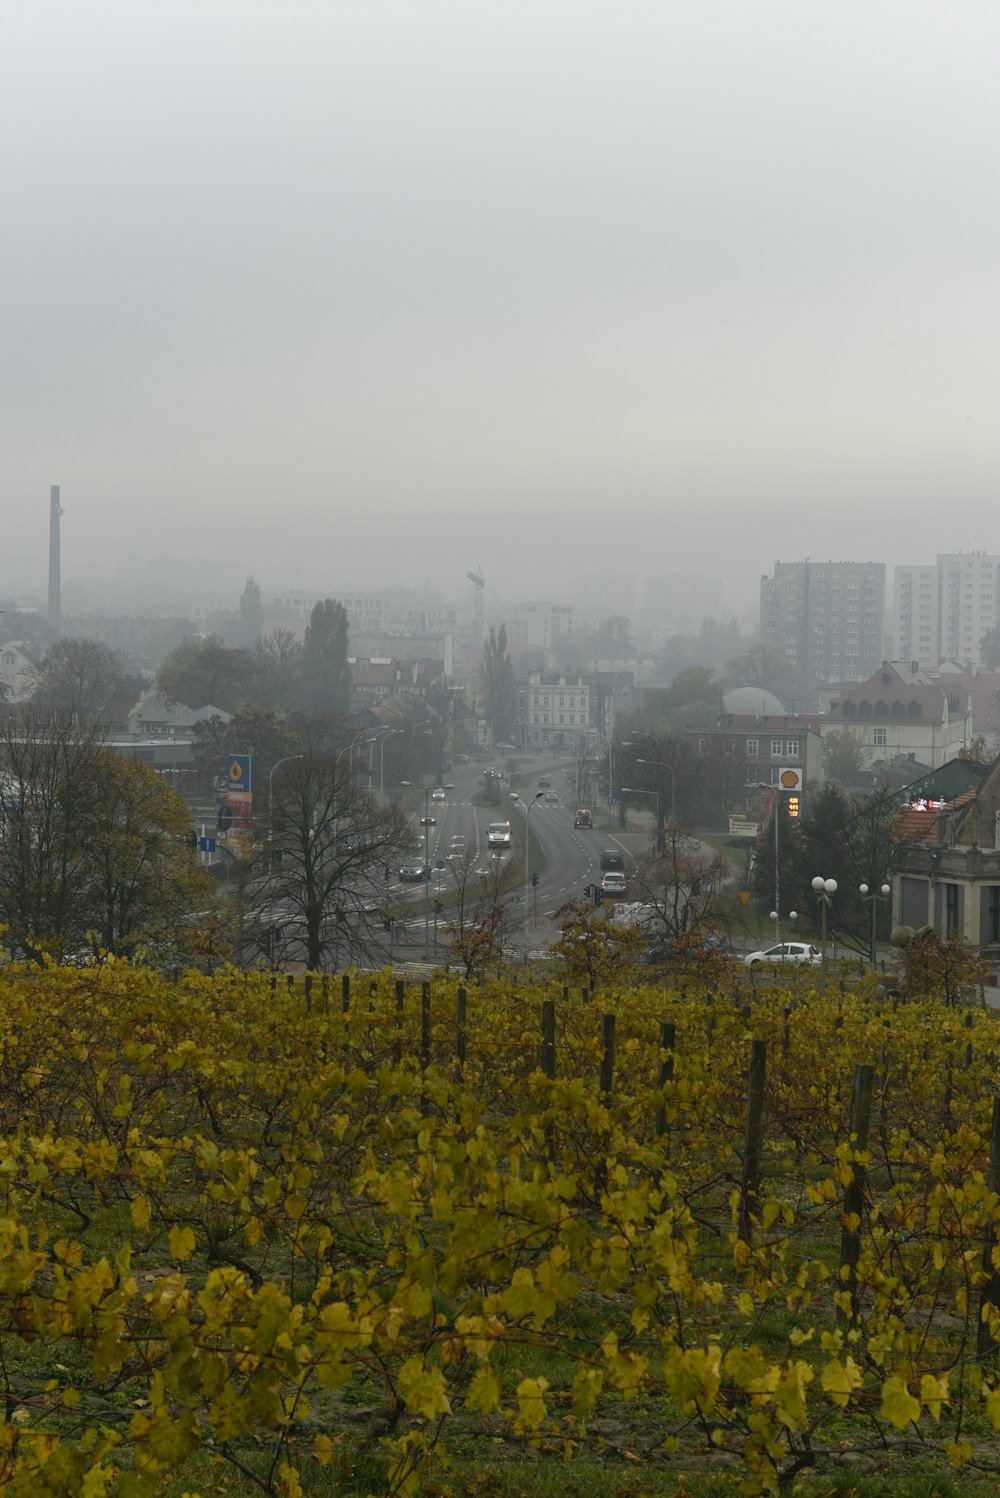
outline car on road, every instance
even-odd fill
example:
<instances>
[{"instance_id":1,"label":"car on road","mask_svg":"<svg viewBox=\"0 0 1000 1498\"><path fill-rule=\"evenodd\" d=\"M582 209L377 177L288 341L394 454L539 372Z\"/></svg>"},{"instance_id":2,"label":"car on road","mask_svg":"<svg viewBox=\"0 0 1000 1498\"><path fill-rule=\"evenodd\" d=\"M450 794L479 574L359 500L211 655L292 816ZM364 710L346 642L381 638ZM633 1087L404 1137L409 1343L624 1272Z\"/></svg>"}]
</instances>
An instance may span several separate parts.
<instances>
[{"instance_id":1,"label":"car on road","mask_svg":"<svg viewBox=\"0 0 1000 1498\"><path fill-rule=\"evenodd\" d=\"M431 814L420 816L420 825L425 827L436 826L437 824L437 819L435 815Z\"/></svg>"},{"instance_id":2,"label":"car on road","mask_svg":"<svg viewBox=\"0 0 1000 1498\"><path fill-rule=\"evenodd\" d=\"M558 793L554 790L550 789L544 792L544 801L549 804L558 803L559 797Z\"/></svg>"},{"instance_id":3,"label":"car on road","mask_svg":"<svg viewBox=\"0 0 1000 1498\"><path fill-rule=\"evenodd\" d=\"M780 963L805 964L818 964L822 958L819 949L811 943L795 942L787 942L774 945L769 948L753 952L744 957L744 964L750 967Z\"/></svg>"},{"instance_id":4,"label":"car on road","mask_svg":"<svg viewBox=\"0 0 1000 1498\"><path fill-rule=\"evenodd\" d=\"M616 871L624 873L626 865L624 855L619 849L602 849L599 858L599 866L602 871Z\"/></svg>"},{"instance_id":5,"label":"car on road","mask_svg":"<svg viewBox=\"0 0 1000 1498\"><path fill-rule=\"evenodd\" d=\"M511 827L509 821L499 821L488 824L487 841L488 850L508 850L511 845Z\"/></svg>"},{"instance_id":6,"label":"car on road","mask_svg":"<svg viewBox=\"0 0 1000 1498\"><path fill-rule=\"evenodd\" d=\"M438 802L446 801L446 795L445 791L441 786L433 790L431 794L431 800Z\"/></svg>"},{"instance_id":7,"label":"car on road","mask_svg":"<svg viewBox=\"0 0 1000 1498\"><path fill-rule=\"evenodd\" d=\"M551 775L545 774L540 776L537 783L540 788L547 789L551 786Z\"/></svg>"},{"instance_id":8,"label":"car on road","mask_svg":"<svg viewBox=\"0 0 1000 1498\"><path fill-rule=\"evenodd\" d=\"M429 866L422 860L412 860L401 865L399 871L399 879L404 882L422 882L429 878Z\"/></svg>"},{"instance_id":9,"label":"car on road","mask_svg":"<svg viewBox=\"0 0 1000 1498\"><path fill-rule=\"evenodd\" d=\"M602 896L624 896L627 892L627 880L624 874L619 872L609 872L604 875L600 882L600 891Z\"/></svg>"},{"instance_id":10,"label":"car on road","mask_svg":"<svg viewBox=\"0 0 1000 1498\"><path fill-rule=\"evenodd\" d=\"M593 829L593 818L592 813L589 809L581 808L576 810L574 818L574 828L578 828Z\"/></svg>"}]
</instances>

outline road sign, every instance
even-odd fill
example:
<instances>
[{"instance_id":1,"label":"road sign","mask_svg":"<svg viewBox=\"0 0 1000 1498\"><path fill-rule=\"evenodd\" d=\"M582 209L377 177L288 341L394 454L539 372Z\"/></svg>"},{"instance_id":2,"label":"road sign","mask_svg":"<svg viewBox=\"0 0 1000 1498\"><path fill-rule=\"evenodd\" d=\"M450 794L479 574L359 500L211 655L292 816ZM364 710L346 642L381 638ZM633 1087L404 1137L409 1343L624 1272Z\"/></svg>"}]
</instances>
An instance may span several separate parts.
<instances>
[{"instance_id":1,"label":"road sign","mask_svg":"<svg viewBox=\"0 0 1000 1498\"><path fill-rule=\"evenodd\" d=\"M227 771L227 777L230 790L252 792L252 756L235 754L229 756Z\"/></svg>"},{"instance_id":2,"label":"road sign","mask_svg":"<svg viewBox=\"0 0 1000 1498\"><path fill-rule=\"evenodd\" d=\"M739 895L740 900L744 905L748 904L751 898L751 892L748 890L740 890Z\"/></svg>"},{"instance_id":3,"label":"road sign","mask_svg":"<svg viewBox=\"0 0 1000 1498\"><path fill-rule=\"evenodd\" d=\"M608 796L607 805L609 809L617 809L620 805L620 800L617 798Z\"/></svg>"},{"instance_id":4,"label":"road sign","mask_svg":"<svg viewBox=\"0 0 1000 1498\"><path fill-rule=\"evenodd\" d=\"M199 840L199 845L201 853L214 853L217 848L217 843L215 838L210 836L202 836Z\"/></svg>"}]
</instances>

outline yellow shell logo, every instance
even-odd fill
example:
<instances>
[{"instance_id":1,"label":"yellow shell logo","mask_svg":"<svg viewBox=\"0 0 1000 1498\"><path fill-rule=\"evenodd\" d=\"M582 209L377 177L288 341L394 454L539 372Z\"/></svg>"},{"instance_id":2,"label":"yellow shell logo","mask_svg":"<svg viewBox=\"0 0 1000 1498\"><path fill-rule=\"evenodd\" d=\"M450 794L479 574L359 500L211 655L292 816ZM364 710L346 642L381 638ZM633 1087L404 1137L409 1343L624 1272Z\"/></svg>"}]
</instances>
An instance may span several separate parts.
<instances>
[{"instance_id":1,"label":"yellow shell logo","mask_svg":"<svg viewBox=\"0 0 1000 1498\"><path fill-rule=\"evenodd\" d=\"M242 778L242 768L238 761L234 760L230 766L229 773L230 779L234 782L239 782Z\"/></svg>"},{"instance_id":2,"label":"yellow shell logo","mask_svg":"<svg viewBox=\"0 0 1000 1498\"><path fill-rule=\"evenodd\" d=\"M791 790L798 788L800 781L800 774L797 770L787 769L782 772L780 778L780 783L782 788Z\"/></svg>"}]
</instances>

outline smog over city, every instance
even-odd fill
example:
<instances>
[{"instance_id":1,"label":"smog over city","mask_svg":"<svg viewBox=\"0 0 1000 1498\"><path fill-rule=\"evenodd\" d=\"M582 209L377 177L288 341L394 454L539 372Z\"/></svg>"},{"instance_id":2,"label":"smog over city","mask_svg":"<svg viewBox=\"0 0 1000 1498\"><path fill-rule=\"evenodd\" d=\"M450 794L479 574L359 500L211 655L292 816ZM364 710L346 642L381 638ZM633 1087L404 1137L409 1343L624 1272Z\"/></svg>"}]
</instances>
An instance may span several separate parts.
<instances>
[{"instance_id":1,"label":"smog over city","mask_svg":"<svg viewBox=\"0 0 1000 1498\"><path fill-rule=\"evenodd\" d=\"M988 187L1000 112L994 75L1000 13L979 3L669 3L335 3L41 3L9 9L2 22L5 232L3 292L3 595L44 606L49 486L61 485L63 601L98 610L182 596L233 609L247 574L269 591L339 592L407 585L465 604L470 570L484 575L487 607L522 598L574 603L578 579L605 569L634 575L638 610L645 579L690 573L722 583L717 610L755 628L760 577L779 559L885 561L889 602L894 564L932 563L939 552L997 551L996 341L1000 299L1000 206Z\"/></svg>"}]
</instances>

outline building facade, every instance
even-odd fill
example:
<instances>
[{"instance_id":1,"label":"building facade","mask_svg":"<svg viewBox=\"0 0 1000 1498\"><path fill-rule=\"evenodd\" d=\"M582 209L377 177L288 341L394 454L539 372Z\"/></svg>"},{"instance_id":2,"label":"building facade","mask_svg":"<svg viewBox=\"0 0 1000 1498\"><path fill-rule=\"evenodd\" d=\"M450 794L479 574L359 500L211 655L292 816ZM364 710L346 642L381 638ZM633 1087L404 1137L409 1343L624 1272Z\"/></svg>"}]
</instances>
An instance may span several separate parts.
<instances>
[{"instance_id":1,"label":"building facade","mask_svg":"<svg viewBox=\"0 0 1000 1498\"><path fill-rule=\"evenodd\" d=\"M528 751L550 748L558 750L570 749L582 737L589 736L592 725L590 687L578 677L550 676L535 672L517 687L518 707L518 740Z\"/></svg>"},{"instance_id":2,"label":"building facade","mask_svg":"<svg viewBox=\"0 0 1000 1498\"><path fill-rule=\"evenodd\" d=\"M787 662L794 682L810 702L824 683L864 681L882 661L885 607L885 563L817 562L775 563L774 576L761 578L760 629L761 643Z\"/></svg>"},{"instance_id":3,"label":"building facade","mask_svg":"<svg viewBox=\"0 0 1000 1498\"><path fill-rule=\"evenodd\" d=\"M822 737L848 730L859 744L859 768L872 769L879 763L891 760L908 760L934 770L956 756L972 735L972 711L969 690L933 676L908 662L883 662L867 681L832 702L828 715L822 720Z\"/></svg>"},{"instance_id":4,"label":"building facade","mask_svg":"<svg viewBox=\"0 0 1000 1498\"><path fill-rule=\"evenodd\" d=\"M1000 555L978 552L939 554L935 565L896 567L895 572L895 634L897 658L915 660L926 669L947 660L970 669L982 663L981 641L984 633L1000 624Z\"/></svg>"}]
</instances>

